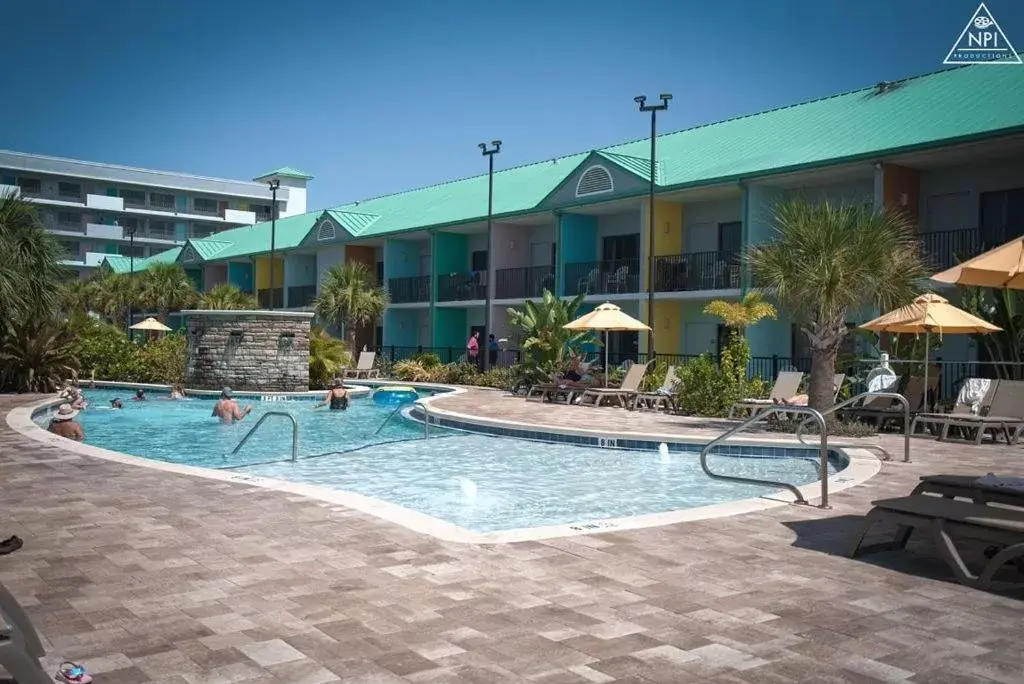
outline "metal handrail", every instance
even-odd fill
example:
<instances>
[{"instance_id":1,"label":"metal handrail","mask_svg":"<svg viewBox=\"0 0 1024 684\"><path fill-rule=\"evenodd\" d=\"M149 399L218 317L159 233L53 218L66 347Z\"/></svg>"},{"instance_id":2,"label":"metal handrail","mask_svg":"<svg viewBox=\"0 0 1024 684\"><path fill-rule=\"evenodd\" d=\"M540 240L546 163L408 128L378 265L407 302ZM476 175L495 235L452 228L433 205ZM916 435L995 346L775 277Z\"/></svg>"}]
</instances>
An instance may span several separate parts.
<instances>
[{"instance_id":1,"label":"metal handrail","mask_svg":"<svg viewBox=\"0 0 1024 684\"><path fill-rule=\"evenodd\" d=\"M393 417L407 405L413 402L402 402L395 408L377 429L373 434L375 436L380 433Z\"/></svg>"},{"instance_id":2,"label":"metal handrail","mask_svg":"<svg viewBox=\"0 0 1024 684\"><path fill-rule=\"evenodd\" d=\"M802 413L810 416L809 420L815 420L821 429L819 453L820 459L819 473L821 485L821 508L828 508L828 454L827 425L821 413L811 407L779 405L771 407L754 415L739 425L729 430L705 445L700 454L700 465L705 474L714 479L736 482L787 488L796 498L797 504L809 504L798 488L792 484L761 479L722 475L711 472L707 466L706 459L711 449L738 433L743 431L752 425L776 413Z\"/></svg>"},{"instance_id":3,"label":"metal handrail","mask_svg":"<svg viewBox=\"0 0 1024 684\"><path fill-rule=\"evenodd\" d=\"M298 425L296 419L291 413L280 411L271 411L262 415L255 425L249 430L236 447L232 450L231 455L237 454L250 438L253 434L263 423L268 418L272 416L283 416L288 418L292 424L292 446L291 461L294 462L298 459L297 453L298 439Z\"/></svg>"},{"instance_id":4,"label":"metal handrail","mask_svg":"<svg viewBox=\"0 0 1024 684\"><path fill-rule=\"evenodd\" d=\"M430 418L427 404L420 401L413 402L415 406L419 406L423 411L424 417L424 439L427 439L429 436L429 422Z\"/></svg>"},{"instance_id":5,"label":"metal handrail","mask_svg":"<svg viewBox=\"0 0 1024 684\"><path fill-rule=\"evenodd\" d=\"M911 433L910 410L909 402L906 397L899 393L882 391L867 391L850 398L821 412L820 416L826 416L861 399L868 398L885 398L896 399L903 405L904 411L904 463L910 462L910 439ZM797 438L802 444L806 444L803 439L802 433L805 426L812 421L808 419L798 425L796 433Z\"/></svg>"}]
</instances>

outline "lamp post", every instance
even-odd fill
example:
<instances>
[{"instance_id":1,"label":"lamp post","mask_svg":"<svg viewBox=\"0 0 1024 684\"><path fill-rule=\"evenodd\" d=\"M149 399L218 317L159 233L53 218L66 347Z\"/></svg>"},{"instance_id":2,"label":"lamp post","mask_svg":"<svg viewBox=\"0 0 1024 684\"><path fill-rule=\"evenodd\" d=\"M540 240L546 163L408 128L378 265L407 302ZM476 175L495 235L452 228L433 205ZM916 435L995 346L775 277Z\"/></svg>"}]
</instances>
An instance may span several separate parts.
<instances>
[{"instance_id":1,"label":"lamp post","mask_svg":"<svg viewBox=\"0 0 1024 684\"><path fill-rule=\"evenodd\" d=\"M272 194L271 221L270 264L270 293L268 310L274 310L274 287L275 265L275 248L276 226L277 209L276 194L281 182L277 179L267 181Z\"/></svg>"},{"instance_id":2,"label":"lamp post","mask_svg":"<svg viewBox=\"0 0 1024 684\"><path fill-rule=\"evenodd\" d=\"M643 95L635 97L634 101L638 106L641 113L650 112L651 116L649 194L648 216L649 222L647 284L648 298L647 307L648 321L651 325L652 330L648 335L648 363L655 358L653 327L654 313L653 308L654 286L654 244L655 232L654 203L656 164L656 120L657 112L667 110L673 95L665 93L659 95L662 104L646 104L647 97Z\"/></svg>"},{"instance_id":3,"label":"lamp post","mask_svg":"<svg viewBox=\"0 0 1024 684\"><path fill-rule=\"evenodd\" d=\"M486 143L477 144L482 153L488 160L488 194L487 217L487 270L485 300L485 339L480 341L480 351L483 355L483 367L485 371L490 369L490 358L489 337L492 333L491 327L492 323L491 300L492 283L489 276L492 269L493 258L492 254L493 242L493 191L494 157L501 150L502 140L492 140L490 149Z\"/></svg>"},{"instance_id":4,"label":"lamp post","mask_svg":"<svg viewBox=\"0 0 1024 684\"><path fill-rule=\"evenodd\" d=\"M135 288L134 277L134 237L136 230L136 226L134 223L123 230L128 233L130 245L129 249L130 265L130 288L128 293L129 297L127 328L126 332L131 340L133 337L133 332L130 327L133 321ZM119 227L119 222L115 220L114 225Z\"/></svg>"}]
</instances>

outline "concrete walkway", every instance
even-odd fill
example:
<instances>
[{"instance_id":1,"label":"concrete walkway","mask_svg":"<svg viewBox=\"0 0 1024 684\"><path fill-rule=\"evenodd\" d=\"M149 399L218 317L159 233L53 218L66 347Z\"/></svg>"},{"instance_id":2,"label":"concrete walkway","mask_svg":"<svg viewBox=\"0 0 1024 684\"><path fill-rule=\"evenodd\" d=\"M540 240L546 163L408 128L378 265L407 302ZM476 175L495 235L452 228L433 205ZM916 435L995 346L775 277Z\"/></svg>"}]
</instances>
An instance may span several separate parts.
<instances>
[{"instance_id":1,"label":"concrete walkway","mask_svg":"<svg viewBox=\"0 0 1024 684\"><path fill-rule=\"evenodd\" d=\"M853 560L843 556L854 526L874 498L906 494L924 472L1024 474L1024 447L944 445L919 438L914 464L887 463L869 483L834 495L832 511L788 506L755 514L625 532L493 546L452 545L341 507L272 491L84 458L24 438L0 423L0 536L21 535L26 547L0 559L0 580L23 602L57 658L83 660L101 684L144 682L523 682L1021 682L1024 669L1024 605L1016 598L970 590L954 583L927 541L913 540L909 551ZM687 420L630 415L621 410L541 406L485 390L439 400L440 407L549 425L666 426L685 434L704 434ZM0 397L2 413L28 397ZM898 454L898 439L881 441Z\"/></svg>"}]
</instances>

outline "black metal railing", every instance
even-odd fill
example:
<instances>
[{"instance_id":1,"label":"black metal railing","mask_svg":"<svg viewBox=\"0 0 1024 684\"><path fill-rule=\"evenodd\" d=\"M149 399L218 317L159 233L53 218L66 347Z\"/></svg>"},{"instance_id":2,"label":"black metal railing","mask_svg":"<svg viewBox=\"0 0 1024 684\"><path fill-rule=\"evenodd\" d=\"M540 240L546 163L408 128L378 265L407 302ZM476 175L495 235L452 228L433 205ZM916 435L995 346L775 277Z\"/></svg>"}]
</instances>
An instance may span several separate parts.
<instances>
[{"instance_id":1,"label":"black metal railing","mask_svg":"<svg viewBox=\"0 0 1024 684\"><path fill-rule=\"evenodd\" d=\"M501 269L497 270L495 276L495 298L502 299L540 297L545 289L555 293L555 272L553 266L536 266Z\"/></svg>"},{"instance_id":2,"label":"black metal railing","mask_svg":"<svg viewBox=\"0 0 1024 684\"><path fill-rule=\"evenodd\" d=\"M261 309L265 309L271 307L271 289L262 289L257 291L257 299L258 305ZM273 288L273 308L283 308L284 288Z\"/></svg>"},{"instance_id":3,"label":"black metal railing","mask_svg":"<svg viewBox=\"0 0 1024 684\"><path fill-rule=\"evenodd\" d=\"M433 354L443 363L449 363L464 362L468 360L467 349L463 347L453 346L446 347L428 346L406 346L387 345L378 346L376 350L379 357L393 362L411 359L426 354ZM502 349L494 352L493 367L508 367L519 363L522 357L521 351L517 349Z\"/></svg>"},{"instance_id":4,"label":"black metal railing","mask_svg":"<svg viewBox=\"0 0 1024 684\"><path fill-rule=\"evenodd\" d=\"M290 286L288 289L288 308L295 308L311 306L316 296L316 285L303 285L301 286Z\"/></svg>"},{"instance_id":5,"label":"black metal railing","mask_svg":"<svg viewBox=\"0 0 1024 684\"><path fill-rule=\"evenodd\" d=\"M464 274L438 275L438 286L437 301L453 301L482 300L486 298L486 284L485 275L478 273Z\"/></svg>"},{"instance_id":6,"label":"black metal railing","mask_svg":"<svg viewBox=\"0 0 1024 684\"><path fill-rule=\"evenodd\" d=\"M950 268L958 263L981 253L984 241L980 230L976 228L926 232L919 234L925 259L930 266L938 270Z\"/></svg>"},{"instance_id":7,"label":"black metal railing","mask_svg":"<svg viewBox=\"0 0 1024 684\"><path fill-rule=\"evenodd\" d=\"M430 302L430 276L407 276L405 277L388 278L388 288L391 303L405 303Z\"/></svg>"},{"instance_id":8,"label":"black metal railing","mask_svg":"<svg viewBox=\"0 0 1024 684\"><path fill-rule=\"evenodd\" d=\"M614 294L640 292L640 261L636 259L572 263L565 265L565 295L574 296L582 293L591 294Z\"/></svg>"},{"instance_id":9,"label":"black metal railing","mask_svg":"<svg viewBox=\"0 0 1024 684\"><path fill-rule=\"evenodd\" d=\"M654 271L655 277L655 290L659 292L734 289L740 287L740 276L739 253L731 251L708 251L655 257Z\"/></svg>"}]
</instances>

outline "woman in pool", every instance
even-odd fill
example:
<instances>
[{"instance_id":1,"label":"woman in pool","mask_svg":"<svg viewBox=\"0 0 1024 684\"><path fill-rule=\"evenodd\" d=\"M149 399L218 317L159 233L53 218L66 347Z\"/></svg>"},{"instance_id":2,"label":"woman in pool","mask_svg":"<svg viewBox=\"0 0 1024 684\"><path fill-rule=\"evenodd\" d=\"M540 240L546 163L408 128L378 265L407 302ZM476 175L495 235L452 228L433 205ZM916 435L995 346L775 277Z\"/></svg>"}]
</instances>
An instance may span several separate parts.
<instances>
[{"instance_id":1,"label":"woman in pool","mask_svg":"<svg viewBox=\"0 0 1024 684\"><path fill-rule=\"evenodd\" d=\"M348 391L344 388L342 379L339 377L333 380L332 387L326 395L323 401L317 404L314 408L319 408L328 405L331 410L347 410L349 402Z\"/></svg>"},{"instance_id":2,"label":"woman in pool","mask_svg":"<svg viewBox=\"0 0 1024 684\"><path fill-rule=\"evenodd\" d=\"M187 398L184 388L179 384L175 384L172 388L169 398L172 400L183 400Z\"/></svg>"}]
</instances>

